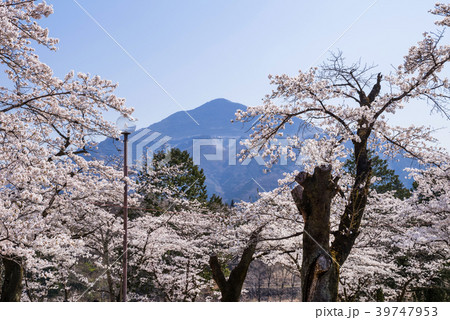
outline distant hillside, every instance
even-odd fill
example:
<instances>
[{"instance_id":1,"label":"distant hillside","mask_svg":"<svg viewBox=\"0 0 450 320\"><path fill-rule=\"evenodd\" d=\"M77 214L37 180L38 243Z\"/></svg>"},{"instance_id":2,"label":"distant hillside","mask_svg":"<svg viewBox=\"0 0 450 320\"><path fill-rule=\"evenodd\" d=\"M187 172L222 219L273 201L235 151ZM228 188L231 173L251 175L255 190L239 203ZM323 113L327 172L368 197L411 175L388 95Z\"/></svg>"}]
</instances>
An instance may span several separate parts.
<instances>
[{"instance_id":1,"label":"distant hillside","mask_svg":"<svg viewBox=\"0 0 450 320\"><path fill-rule=\"evenodd\" d=\"M258 191L271 190L277 186L277 180L283 176L283 172L289 172L296 168L295 164L289 161L287 165L275 165L268 174L263 172L265 167L261 165L254 159L248 164L242 164L233 156L242 148L238 142L247 138L251 132L249 131L250 124L231 123L237 109L247 109L244 105L224 99L215 99L187 112L200 124L198 125L183 111L175 113L159 122L137 131L130 136L133 162L148 150L175 147L186 150L199 161L199 165L205 172L208 191L210 195L214 193L221 196L227 202L231 201L256 199ZM106 139L100 143L94 157L99 158L119 155L122 151L122 142L111 139ZM400 162L392 162L392 166L408 186L412 183L403 179L405 174L401 172L404 167L409 164L410 160L400 158ZM304 132L304 138L310 138L318 131L313 129ZM296 125L290 126L287 130L294 132L301 124L301 120L296 120ZM201 144L200 151L196 156L193 151L193 143ZM216 155L215 159L211 159L212 155Z\"/></svg>"}]
</instances>

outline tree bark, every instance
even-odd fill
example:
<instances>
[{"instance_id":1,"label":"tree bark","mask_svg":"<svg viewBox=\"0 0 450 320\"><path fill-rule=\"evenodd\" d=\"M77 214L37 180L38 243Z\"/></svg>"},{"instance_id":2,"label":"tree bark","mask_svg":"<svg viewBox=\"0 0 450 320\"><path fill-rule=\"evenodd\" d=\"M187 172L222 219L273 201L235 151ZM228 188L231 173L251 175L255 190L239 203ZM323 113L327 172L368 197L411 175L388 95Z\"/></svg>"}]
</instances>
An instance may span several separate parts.
<instances>
[{"instance_id":1,"label":"tree bark","mask_svg":"<svg viewBox=\"0 0 450 320\"><path fill-rule=\"evenodd\" d=\"M331 202L337 191L337 179L332 180L331 171L331 166L321 166L315 168L313 176L303 171L295 178L299 185L292 190L292 195L296 205L303 217L304 222L302 264L301 274L302 296L302 301L336 301L339 275L339 266L336 262L330 249L330 218Z\"/></svg>"},{"instance_id":2,"label":"tree bark","mask_svg":"<svg viewBox=\"0 0 450 320\"><path fill-rule=\"evenodd\" d=\"M371 164L368 157L367 140L371 132L365 129L359 129L358 132L361 142L354 142L354 150L356 170L355 180L352 187L349 200L340 219L338 231L334 234L335 238L332 244L332 249L335 253L337 262L341 265L345 262L353 246L356 239L359 234L359 230L363 215L366 206L370 184L371 170Z\"/></svg>"},{"instance_id":3,"label":"tree bark","mask_svg":"<svg viewBox=\"0 0 450 320\"><path fill-rule=\"evenodd\" d=\"M23 285L23 269L21 265L17 261L17 259L3 257L2 261L4 266L4 278L0 300L2 302L19 302L21 297Z\"/></svg>"},{"instance_id":4,"label":"tree bark","mask_svg":"<svg viewBox=\"0 0 450 320\"><path fill-rule=\"evenodd\" d=\"M330 247L330 214L331 202L338 190L337 179L332 180L331 173L331 166L316 167L313 176L303 171L296 178L298 186L291 191L297 207L302 214L305 224L303 238L303 257L301 274L302 292L302 301L337 301L339 278L339 269L347 259L358 235L360 226L367 201L371 172L371 164L368 158L367 141L370 131L366 129L359 129L357 133L361 140L360 142L354 142L354 148L356 163L356 177L347 204L341 217L338 229L334 234L334 240Z\"/></svg>"},{"instance_id":5,"label":"tree bark","mask_svg":"<svg viewBox=\"0 0 450 320\"><path fill-rule=\"evenodd\" d=\"M213 278L222 294L221 301L224 302L239 302L243 285L250 265L253 260L253 258L259 238L259 234L261 231L261 227L258 230L254 231L250 237L250 241L244 250L238 264L231 272L227 281L222 271L221 266L216 255L210 256L209 264L212 271Z\"/></svg>"}]
</instances>

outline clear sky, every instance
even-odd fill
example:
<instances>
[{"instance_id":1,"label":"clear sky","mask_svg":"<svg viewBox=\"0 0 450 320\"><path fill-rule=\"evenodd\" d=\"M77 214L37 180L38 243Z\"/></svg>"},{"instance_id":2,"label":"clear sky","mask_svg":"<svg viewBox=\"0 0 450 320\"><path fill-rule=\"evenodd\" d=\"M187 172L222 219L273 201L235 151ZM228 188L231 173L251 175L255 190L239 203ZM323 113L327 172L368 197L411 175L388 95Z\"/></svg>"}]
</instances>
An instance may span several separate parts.
<instances>
[{"instance_id":1,"label":"clear sky","mask_svg":"<svg viewBox=\"0 0 450 320\"><path fill-rule=\"evenodd\" d=\"M271 90L267 75L284 73L295 75L298 70L319 64L327 58L326 49L342 50L349 62L362 58L365 62L377 64L381 72L388 72L392 65L400 64L409 47L419 41L423 32L436 30L435 17L426 12L434 6L435 0L324 0L320 1L280 0L169 0L165 1L133 0L48 0L54 7L55 13L40 23L50 28L50 35L61 39L57 53L38 52L43 60L54 68L56 74L61 76L71 69L96 74L119 83L118 95L125 98L128 105L135 108L139 127L145 127L181 109L139 66L136 61L174 97L184 109L192 109L215 98L224 98L247 105L256 105ZM418 103L402 112L392 120L399 124L427 124L440 129L436 135L450 151L449 123L438 115L430 115L427 105ZM83 7L135 60L131 59L79 6Z\"/></svg>"}]
</instances>

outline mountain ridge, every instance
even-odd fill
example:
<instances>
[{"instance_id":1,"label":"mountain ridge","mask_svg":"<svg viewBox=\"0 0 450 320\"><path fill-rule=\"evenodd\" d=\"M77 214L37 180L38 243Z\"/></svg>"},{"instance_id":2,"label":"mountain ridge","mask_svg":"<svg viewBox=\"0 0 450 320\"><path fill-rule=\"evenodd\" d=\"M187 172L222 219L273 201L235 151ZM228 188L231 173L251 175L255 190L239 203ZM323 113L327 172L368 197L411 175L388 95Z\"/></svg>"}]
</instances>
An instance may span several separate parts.
<instances>
[{"instance_id":1,"label":"mountain ridge","mask_svg":"<svg viewBox=\"0 0 450 320\"><path fill-rule=\"evenodd\" d=\"M247 106L221 98L207 102L196 108L186 111L179 111L145 128L140 129L130 135L132 157L135 163L138 154L137 149L145 148L144 154L149 151L155 152L163 148L175 147L189 152L196 162L204 171L209 195L216 194L220 196L227 202L242 200L255 200L259 191L269 191L278 186L278 179L282 178L284 172L290 172L300 167L289 161L287 165L275 164L268 173L264 173L265 166L260 165L254 158L247 164L240 163L236 156L240 149L239 142L249 137L250 131L244 123L232 123L235 113L239 109L245 110ZM109 138L99 143L97 153L92 155L96 158L104 159L109 156L120 156L123 143ZM311 138L320 131L315 128L308 128L304 134L304 139ZM404 167L403 159L401 164L391 160L390 166L397 172ZM287 131L296 130L297 125L292 125ZM296 124L301 126L302 120L296 119ZM405 183L404 175L400 175L401 181ZM218 159L211 160L214 156ZM166 141L163 145L160 141ZM197 146L195 151L193 145Z\"/></svg>"}]
</instances>

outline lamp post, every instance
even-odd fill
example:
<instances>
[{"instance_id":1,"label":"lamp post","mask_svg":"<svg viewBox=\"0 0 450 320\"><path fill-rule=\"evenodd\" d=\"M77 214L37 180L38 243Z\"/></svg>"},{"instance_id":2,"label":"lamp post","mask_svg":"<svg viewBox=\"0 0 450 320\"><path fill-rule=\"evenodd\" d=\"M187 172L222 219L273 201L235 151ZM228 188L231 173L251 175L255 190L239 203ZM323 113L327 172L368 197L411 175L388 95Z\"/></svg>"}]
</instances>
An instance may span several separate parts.
<instances>
[{"instance_id":1,"label":"lamp post","mask_svg":"<svg viewBox=\"0 0 450 320\"><path fill-rule=\"evenodd\" d=\"M123 210L123 226L124 230L123 241L123 248L122 283L122 301L125 302L127 301L127 252L128 248L127 239L127 233L128 211L128 186L127 182L128 172L128 145L127 147L128 140L128 136L135 131L136 127L135 123L131 120L125 117L121 117L117 120L116 124L121 133L124 137L123 141L124 143L124 162L123 166L124 180L124 187Z\"/></svg>"}]
</instances>

